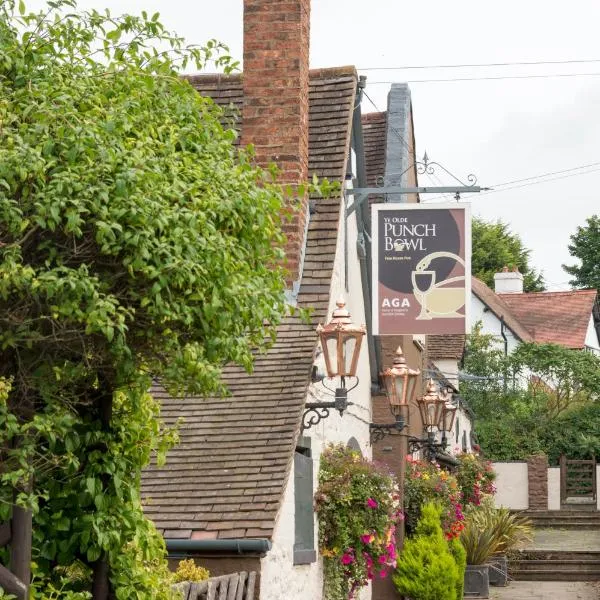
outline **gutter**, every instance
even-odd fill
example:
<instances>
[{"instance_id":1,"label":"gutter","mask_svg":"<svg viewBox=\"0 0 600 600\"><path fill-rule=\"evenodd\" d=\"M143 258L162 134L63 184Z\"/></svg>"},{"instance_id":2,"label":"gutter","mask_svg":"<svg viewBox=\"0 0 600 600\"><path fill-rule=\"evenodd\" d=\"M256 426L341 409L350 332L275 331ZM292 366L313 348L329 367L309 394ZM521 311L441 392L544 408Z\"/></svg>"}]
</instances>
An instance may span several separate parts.
<instances>
[{"instance_id":1,"label":"gutter","mask_svg":"<svg viewBox=\"0 0 600 600\"><path fill-rule=\"evenodd\" d=\"M165 539L166 548L170 557L175 557L184 556L188 554L237 555L255 555L264 556L272 547L271 541L265 538L251 539L172 539Z\"/></svg>"},{"instance_id":2,"label":"gutter","mask_svg":"<svg viewBox=\"0 0 600 600\"><path fill-rule=\"evenodd\" d=\"M371 258L370 235L371 225L369 204L365 200L356 212L358 234L357 247L361 278L365 319L369 325L367 329L367 342L369 357L372 390L379 392L379 373L382 368L381 352L379 346L375 341L371 331L372 314L371 269ZM366 85L366 76L360 76L357 87L357 97L352 118L352 138L354 149L356 154L357 180L359 187L367 187L367 181L363 135L362 130L361 111L362 93ZM347 214L343 218L348 219Z\"/></svg>"}]
</instances>

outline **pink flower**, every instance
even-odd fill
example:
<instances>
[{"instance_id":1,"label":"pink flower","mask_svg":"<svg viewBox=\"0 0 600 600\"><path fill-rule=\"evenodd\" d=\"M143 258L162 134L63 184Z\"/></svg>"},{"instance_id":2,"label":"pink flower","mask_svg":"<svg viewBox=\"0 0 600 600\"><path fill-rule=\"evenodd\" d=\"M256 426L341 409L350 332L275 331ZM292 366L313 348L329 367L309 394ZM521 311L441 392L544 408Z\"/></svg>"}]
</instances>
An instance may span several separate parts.
<instances>
[{"instance_id":1,"label":"pink flower","mask_svg":"<svg viewBox=\"0 0 600 600\"><path fill-rule=\"evenodd\" d=\"M372 534L363 534L365 535L361 535L360 538L362 543L367 544L371 543L374 539L374 535Z\"/></svg>"},{"instance_id":2,"label":"pink flower","mask_svg":"<svg viewBox=\"0 0 600 600\"><path fill-rule=\"evenodd\" d=\"M378 502L371 498L368 498L367 502L367 506L374 509L378 507Z\"/></svg>"},{"instance_id":3,"label":"pink flower","mask_svg":"<svg viewBox=\"0 0 600 600\"><path fill-rule=\"evenodd\" d=\"M380 578L382 578L382 579L386 577L387 573L385 569L382 569L379 573Z\"/></svg>"},{"instance_id":4,"label":"pink flower","mask_svg":"<svg viewBox=\"0 0 600 600\"><path fill-rule=\"evenodd\" d=\"M354 557L353 555L348 553L344 553L341 559L342 564L346 565L350 564L354 562Z\"/></svg>"},{"instance_id":5,"label":"pink flower","mask_svg":"<svg viewBox=\"0 0 600 600\"><path fill-rule=\"evenodd\" d=\"M379 556L378 560L380 564L386 564L387 560L387 557L384 555L380 555L382 556Z\"/></svg>"}]
</instances>

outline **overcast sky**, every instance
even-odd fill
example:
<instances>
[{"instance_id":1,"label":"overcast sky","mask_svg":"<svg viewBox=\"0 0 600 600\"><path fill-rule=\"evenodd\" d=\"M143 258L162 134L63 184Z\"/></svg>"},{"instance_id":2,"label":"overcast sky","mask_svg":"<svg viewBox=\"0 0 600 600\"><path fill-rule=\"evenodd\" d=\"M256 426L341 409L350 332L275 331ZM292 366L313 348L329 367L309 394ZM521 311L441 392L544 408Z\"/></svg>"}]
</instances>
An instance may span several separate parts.
<instances>
[{"instance_id":1,"label":"overcast sky","mask_svg":"<svg viewBox=\"0 0 600 600\"><path fill-rule=\"evenodd\" d=\"M426 2L404 2L388 0L312 0L311 67L354 65L358 68L544 61L595 60L599 62L561 65L359 71L367 76L367 93L381 110L385 110L389 85L377 82L411 82L417 151L420 156L424 152L461 178L473 172L484 187L595 163L592 167L559 175L578 175L536 185L470 197L474 213L488 219L507 220L532 251L532 264L544 272L549 289L568 289L568 276L560 266L571 261L567 248L570 234L590 216L600 212L599 188L600 182L600 76L419 83L415 80L600 72L600 50L598 46L599 0L573 0L567 4L554 0L506 0L494 3L480 0L430 0ZM228 44L234 57L242 59L242 0L80 0L79 7L111 8L114 12L160 11L163 23L195 44L214 38ZM440 173L439 180L422 178L421 185L450 185L453 181ZM28 1L28 8L39 8L45 3L40 0ZM362 110L372 113L375 109L366 99Z\"/></svg>"}]
</instances>

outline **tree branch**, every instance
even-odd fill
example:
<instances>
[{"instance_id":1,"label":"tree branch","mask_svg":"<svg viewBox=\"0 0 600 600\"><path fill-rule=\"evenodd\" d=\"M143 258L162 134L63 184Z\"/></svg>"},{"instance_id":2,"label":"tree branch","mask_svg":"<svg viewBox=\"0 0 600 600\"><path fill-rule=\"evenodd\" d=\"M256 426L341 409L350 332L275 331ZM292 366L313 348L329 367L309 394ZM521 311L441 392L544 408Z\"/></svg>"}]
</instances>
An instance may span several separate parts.
<instances>
[{"instance_id":1,"label":"tree branch","mask_svg":"<svg viewBox=\"0 0 600 600\"><path fill-rule=\"evenodd\" d=\"M0 588L6 592L15 595L18 600L27 600L27 586L9 570L0 564Z\"/></svg>"}]
</instances>

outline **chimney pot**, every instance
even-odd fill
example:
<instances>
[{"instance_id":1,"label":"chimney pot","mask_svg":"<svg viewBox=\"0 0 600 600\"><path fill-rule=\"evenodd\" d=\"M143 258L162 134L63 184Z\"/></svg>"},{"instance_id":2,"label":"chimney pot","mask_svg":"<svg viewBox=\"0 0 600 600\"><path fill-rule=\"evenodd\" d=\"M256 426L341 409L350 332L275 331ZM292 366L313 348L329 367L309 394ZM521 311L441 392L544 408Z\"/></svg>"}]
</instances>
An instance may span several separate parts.
<instances>
[{"instance_id":1,"label":"chimney pot","mask_svg":"<svg viewBox=\"0 0 600 600\"><path fill-rule=\"evenodd\" d=\"M494 274L494 286L496 294L508 294L523 293L523 275L519 272L518 267L514 267L512 271L509 271L507 267L503 267L502 272Z\"/></svg>"}]
</instances>

